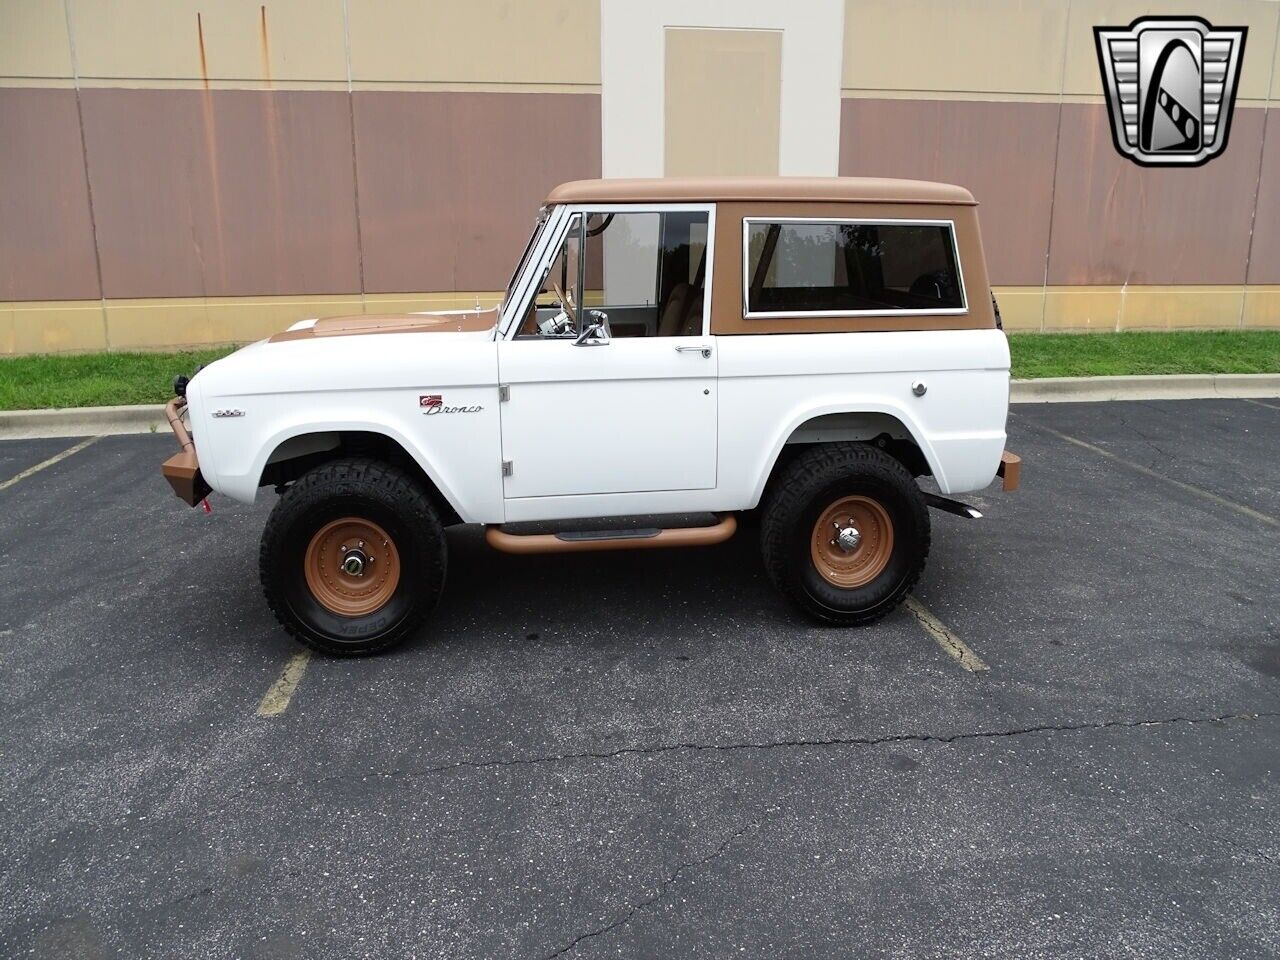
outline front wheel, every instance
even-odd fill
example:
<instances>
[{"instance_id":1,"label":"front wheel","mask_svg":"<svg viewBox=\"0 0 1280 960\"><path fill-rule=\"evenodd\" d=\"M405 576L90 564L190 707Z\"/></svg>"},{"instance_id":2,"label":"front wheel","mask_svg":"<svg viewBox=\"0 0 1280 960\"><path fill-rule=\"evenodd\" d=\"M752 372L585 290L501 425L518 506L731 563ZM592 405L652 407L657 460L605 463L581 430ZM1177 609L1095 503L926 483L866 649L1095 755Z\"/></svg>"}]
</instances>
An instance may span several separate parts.
<instances>
[{"instance_id":1,"label":"front wheel","mask_svg":"<svg viewBox=\"0 0 1280 960\"><path fill-rule=\"evenodd\" d=\"M809 616L829 624L852 625L875 621L895 608L920 578L929 550L931 533L927 507L913 478L897 460L878 449L860 443L819 445L797 456L773 482L762 513L761 542L766 571L776 586Z\"/></svg>"},{"instance_id":2,"label":"front wheel","mask_svg":"<svg viewBox=\"0 0 1280 960\"><path fill-rule=\"evenodd\" d=\"M373 460L352 459L329 462L308 472L284 493L264 528L260 553L260 576L268 604L287 631L310 647L335 656L367 655L389 649L409 638L439 601L446 573L446 541L438 516L420 485L401 470Z\"/></svg>"}]
</instances>

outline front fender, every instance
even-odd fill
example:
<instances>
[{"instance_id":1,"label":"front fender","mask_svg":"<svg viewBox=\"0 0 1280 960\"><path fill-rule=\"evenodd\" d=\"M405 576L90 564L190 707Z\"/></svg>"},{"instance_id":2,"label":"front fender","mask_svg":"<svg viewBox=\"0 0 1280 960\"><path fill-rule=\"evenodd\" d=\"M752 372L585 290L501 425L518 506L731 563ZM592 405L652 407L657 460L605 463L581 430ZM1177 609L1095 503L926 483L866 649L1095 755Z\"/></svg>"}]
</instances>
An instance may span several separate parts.
<instances>
[{"instance_id":1,"label":"front fender","mask_svg":"<svg viewBox=\"0 0 1280 960\"><path fill-rule=\"evenodd\" d=\"M454 389L449 397L459 405L481 407L476 412L443 414L428 417L421 414L416 396L379 397L376 402L357 404L349 394L328 403L313 396L307 397L305 409L297 409L297 399L258 397L244 419L212 421L209 429L218 465L216 491L244 503L254 503L261 477L271 455L282 443L307 434L337 432L365 432L383 435L400 445L427 475L464 522L501 522L503 517L496 391L484 388Z\"/></svg>"}]
</instances>

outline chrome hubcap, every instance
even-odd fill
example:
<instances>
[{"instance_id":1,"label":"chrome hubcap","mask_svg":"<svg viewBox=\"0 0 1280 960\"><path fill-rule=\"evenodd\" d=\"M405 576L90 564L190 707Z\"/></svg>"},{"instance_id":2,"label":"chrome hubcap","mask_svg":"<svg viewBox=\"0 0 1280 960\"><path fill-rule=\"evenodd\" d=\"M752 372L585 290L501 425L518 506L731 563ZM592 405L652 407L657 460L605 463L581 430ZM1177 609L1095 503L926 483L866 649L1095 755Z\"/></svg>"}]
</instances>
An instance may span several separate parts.
<instances>
[{"instance_id":1,"label":"chrome hubcap","mask_svg":"<svg viewBox=\"0 0 1280 960\"><path fill-rule=\"evenodd\" d=\"M848 526L838 527L837 544L845 551L851 553L858 549L862 538L861 533L850 522Z\"/></svg>"}]
</instances>

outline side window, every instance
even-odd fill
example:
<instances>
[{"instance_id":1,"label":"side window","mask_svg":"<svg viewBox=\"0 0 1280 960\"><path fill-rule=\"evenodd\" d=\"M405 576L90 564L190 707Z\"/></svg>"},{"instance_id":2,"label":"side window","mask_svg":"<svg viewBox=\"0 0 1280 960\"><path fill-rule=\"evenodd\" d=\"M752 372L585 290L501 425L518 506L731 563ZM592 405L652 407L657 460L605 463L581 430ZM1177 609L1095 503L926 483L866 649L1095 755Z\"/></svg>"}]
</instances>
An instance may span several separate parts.
<instances>
[{"instance_id":1,"label":"side window","mask_svg":"<svg viewBox=\"0 0 1280 960\"><path fill-rule=\"evenodd\" d=\"M745 273L747 316L906 312L920 313L962 313L965 307L952 226L946 222L795 221L746 220Z\"/></svg>"},{"instance_id":2,"label":"side window","mask_svg":"<svg viewBox=\"0 0 1280 960\"><path fill-rule=\"evenodd\" d=\"M704 287L707 264L709 215L705 212L636 212L589 213L584 220L575 214L562 249L553 262L529 315L521 326L518 336L567 336L602 313L607 317L610 337L700 336L703 328ZM577 264L583 265L582 283L578 285ZM579 241L584 246L579 258Z\"/></svg>"}]
</instances>

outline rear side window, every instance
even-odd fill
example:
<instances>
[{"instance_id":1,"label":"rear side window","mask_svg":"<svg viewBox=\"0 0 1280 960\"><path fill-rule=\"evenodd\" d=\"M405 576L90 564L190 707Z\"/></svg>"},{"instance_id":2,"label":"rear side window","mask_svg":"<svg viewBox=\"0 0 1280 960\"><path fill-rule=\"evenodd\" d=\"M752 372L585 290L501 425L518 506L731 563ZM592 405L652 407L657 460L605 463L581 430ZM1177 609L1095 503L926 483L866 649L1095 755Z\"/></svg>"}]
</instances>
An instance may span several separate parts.
<instances>
[{"instance_id":1,"label":"rear side window","mask_svg":"<svg viewBox=\"0 0 1280 960\"><path fill-rule=\"evenodd\" d=\"M966 305L951 221L912 221L745 219L744 224L744 301L747 316L815 314L834 315L900 313L933 314L965 313Z\"/></svg>"}]
</instances>

